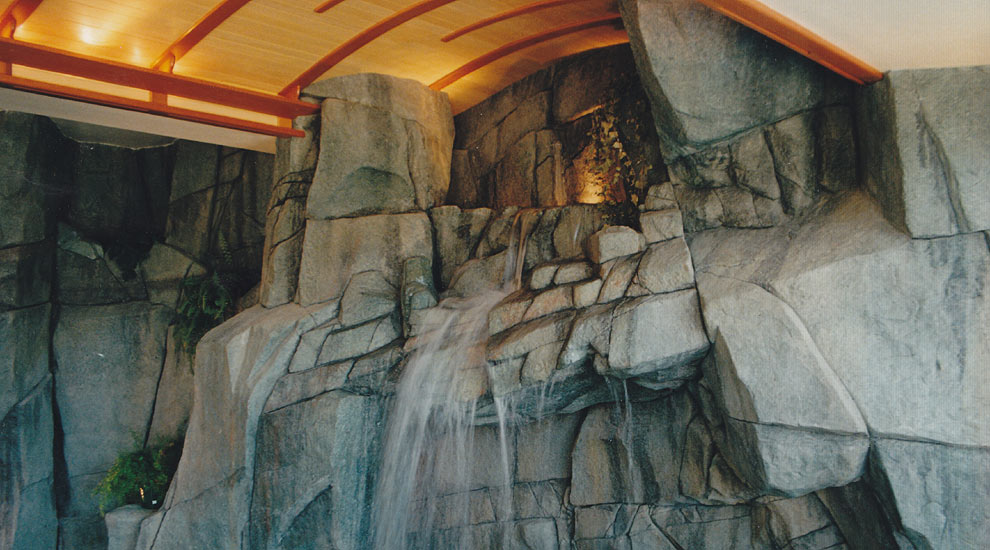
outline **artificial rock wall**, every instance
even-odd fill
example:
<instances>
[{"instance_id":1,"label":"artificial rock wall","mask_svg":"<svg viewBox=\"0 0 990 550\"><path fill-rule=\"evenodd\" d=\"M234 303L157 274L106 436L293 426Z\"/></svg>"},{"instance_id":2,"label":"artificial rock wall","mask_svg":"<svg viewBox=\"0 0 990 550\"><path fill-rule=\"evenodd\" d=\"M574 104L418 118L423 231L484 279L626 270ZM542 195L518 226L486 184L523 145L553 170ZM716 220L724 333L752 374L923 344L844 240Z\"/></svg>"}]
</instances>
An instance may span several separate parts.
<instances>
[{"instance_id":1,"label":"artificial rock wall","mask_svg":"<svg viewBox=\"0 0 990 550\"><path fill-rule=\"evenodd\" d=\"M232 265L221 267L249 274L259 272L272 157L189 142L134 149L66 138L55 123L43 117L9 112L1 114L2 156L0 255L0 347L5 352L0 377L2 419L0 537L4 549L106 548L104 523L91 492L118 454L160 437L182 436L191 406L192 364L169 336L182 278L218 266L222 245Z\"/></svg>"},{"instance_id":2,"label":"artificial rock wall","mask_svg":"<svg viewBox=\"0 0 990 550\"><path fill-rule=\"evenodd\" d=\"M532 209L444 206L453 188L445 158L458 142L444 97L410 81L377 75L356 75L323 81L304 92L323 105L323 114L295 121L308 137L280 143L267 222L261 303L210 332L197 349L195 400L183 458L164 507L141 522L136 548L367 548L373 531L371 507L391 397L425 315L443 297L465 297L496 287L505 271L514 219L528 236L523 285L489 313L486 352L492 375L476 372L479 403L470 488L440 503L431 531L414 533L411 540L443 549L465 541L473 548L917 548L979 548L987 526L986 367L990 249L985 231L918 240L890 220L882 181L862 186L857 178L878 151L853 137L874 112L863 104L876 88L856 91L776 45L692 3L643 1L622 5L671 177L648 188L636 228L607 226L597 206L573 204ZM508 401L518 420L503 434L512 483L504 485L493 394ZM689 87L727 94L692 103ZM699 53L724 59L699 76ZM519 87L489 101L511 103ZM974 160L956 153L956 165ZM680 32L657 31L668 23Z\"/></svg>"}]
</instances>

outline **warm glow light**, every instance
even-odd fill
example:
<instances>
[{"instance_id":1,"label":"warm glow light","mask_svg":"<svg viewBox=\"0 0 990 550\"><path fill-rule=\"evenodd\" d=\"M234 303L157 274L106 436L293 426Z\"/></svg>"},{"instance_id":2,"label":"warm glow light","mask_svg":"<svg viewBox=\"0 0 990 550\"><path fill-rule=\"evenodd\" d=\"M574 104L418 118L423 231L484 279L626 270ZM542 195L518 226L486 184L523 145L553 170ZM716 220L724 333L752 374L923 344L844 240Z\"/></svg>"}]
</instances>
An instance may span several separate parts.
<instances>
[{"instance_id":1,"label":"warm glow light","mask_svg":"<svg viewBox=\"0 0 990 550\"><path fill-rule=\"evenodd\" d=\"M580 177L579 183L581 187L581 191L577 198L577 202L584 204L597 204L604 201L604 190L605 188L601 179L586 173Z\"/></svg>"},{"instance_id":2,"label":"warm glow light","mask_svg":"<svg viewBox=\"0 0 990 550\"><path fill-rule=\"evenodd\" d=\"M84 26L79 27L79 36L81 41L90 45L100 45L102 42L102 32L99 30L92 27Z\"/></svg>"}]
</instances>

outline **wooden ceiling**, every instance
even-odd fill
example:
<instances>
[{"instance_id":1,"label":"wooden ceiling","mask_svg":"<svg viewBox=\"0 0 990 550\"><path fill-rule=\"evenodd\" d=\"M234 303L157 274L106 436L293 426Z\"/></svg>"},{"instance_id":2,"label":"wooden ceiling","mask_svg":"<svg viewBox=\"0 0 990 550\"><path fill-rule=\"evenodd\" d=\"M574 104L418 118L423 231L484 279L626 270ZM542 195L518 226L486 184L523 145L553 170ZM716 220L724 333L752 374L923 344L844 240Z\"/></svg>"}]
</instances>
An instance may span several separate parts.
<instances>
[{"instance_id":1,"label":"wooden ceiling","mask_svg":"<svg viewBox=\"0 0 990 550\"><path fill-rule=\"evenodd\" d=\"M292 117L314 111L314 107L297 99L299 90L317 79L359 72L378 72L414 79L449 93L455 112L464 110L555 59L582 51L629 41L612 0L8 0L0 20L0 86L271 135L299 135L287 123ZM789 23L754 0L699 0L860 82L880 77L877 71L829 50L827 43Z\"/></svg>"}]
</instances>

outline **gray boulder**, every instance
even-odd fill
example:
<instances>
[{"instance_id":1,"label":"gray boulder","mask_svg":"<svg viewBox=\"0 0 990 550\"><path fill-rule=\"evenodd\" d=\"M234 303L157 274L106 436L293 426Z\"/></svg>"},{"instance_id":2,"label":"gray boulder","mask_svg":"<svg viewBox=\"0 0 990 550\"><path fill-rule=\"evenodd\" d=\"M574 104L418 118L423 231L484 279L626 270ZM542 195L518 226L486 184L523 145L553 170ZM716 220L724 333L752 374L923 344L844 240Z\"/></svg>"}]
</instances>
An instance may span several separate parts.
<instances>
[{"instance_id":1,"label":"gray boulder","mask_svg":"<svg viewBox=\"0 0 990 550\"><path fill-rule=\"evenodd\" d=\"M436 238L437 260L440 264L440 286L447 289L456 268L471 258L492 215L492 210L487 208L463 210L455 206L441 206L431 209L429 212Z\"/></svg>"},{"instance_id":2,"label":"gray boulder","mask_svg":"<svg viewBox=\"0 0 990 550\"><path fill-rule=\"evenodd\" d=\"M990 83L990 67L976 67L891 71L883 80L860 91L857 98L857 116L866 186L881 204L884 216L893 224L917 238L942 236L990 229L990 164L983 145L990 139L990 104L985 99L984 91Z\"/></svg>"},{"instance_id":3,"label":"gray boulder","mask_svg":"<svg viewBox=\"0 0 990 550\"><path fill-rule=\"evenodd\" d=\"M453 141L453 121L447 96L413 81L379 74L357 74L328 79L314 84L306 89L306 94L323 98L319 159L307 203L307 217L320 219L425 210L444 201L449 185L451 152Z\"/></svg>"},{"instance_id":4,"label":"gray boulder","mask_svg":"<svg viewBox=\"0 0 990 550\"><path fill-rule=\"evenodd\" d=\"M107 550L134 550L138 539L141 523L153 512L138 505L127 505L108 512L104 517L108 537Z\"/></svg>"},{"instance_id":5,"label":"gray boulder","mask_svg":"<svg viewBox=\"0 0 990 550\"><path fill-rule=\"evenodd\" d=\"M587 245L589 258L593 263L602 264L613 259L634 254L641 251L645 246L645 240L643 235L626 226L610 226L597 232L590 236Z\"/></svg>"},{"instance_id":6,"label":"gray boulder","mask_svg":"<svg viewBox=\"0 0 990 550\"><path fill-rule=\"evenodd\" d=\"M990 398L977 373L990 357L990 347L980 322L990 309L986 292L990 258L983 234L913 241L883 220L879 208L860 192L821 210L798 227L745 232L721 229L696 235L690 242L708 328L722 334L714 368L723 369L743 363L748 354L765 376L775 376L785 368L766 369L759 336L768 333L765 326L756 331L749 320L754 314L791 337L771 339L774 346L800 344L819 360L800 359L804 352L786 365L788 378L745 383L741 377L721 391L744 385L745 393L735 393L736 409L755 398L772 402L778 411L776 426L753 424L744 417L728 423L738 441L769 441L786 430L781 425L812 423L819 428L791 432L792 440L778 443L784 455L765 455L783 465L782 457L827 456L822 445L833 447L848 481L857 476L861 466L853 459L864 435L851 437L847 427L831 426L828 438L810 414L833 423L842 418L861 417L872 434L885 438L926 441L937 449L962 447L980 449L987 447L988 426L980 405ZM799 365L817 365L822 367L808 382L850 397L825 403L809 395L784 408L786 400L800 394L801 387L781 393ZM967 514L968 505L952 495L973 487L972 475L945 476L943 493L928 495L949 516ZM724 325L716 312L742 309L719 307L718 302L748 295L765 304L749 308L746 318ZM949 547L964 546L983 527L976 521L955 526L944 539ZM902 453L897 467L904 471L927 471L923 455ZM905 476L889 476L893 494L908 494L919 484ZM847 414L839 415L834 406L844 402ZM728 293L715 289L726 285L739 289ZM801 348L776 350L797 355ZM834 486L835 479L820 480ZM738 345L750 339L754 345Z\"/></svg>"},{"instance_id":7,"label":"gray boulder","mask_svg":"<svg viewBox=\"0 0 990 550\"><path fill-rule=\"evenodd\" d=\"M425 213L410 213L327 220L310 220L307 225L299 276L299 303L305 306L340 297L353 273L374 270L381 272L387 282L395 288L400 287L403 262L410 257L421 256L432 259L433 255L432 233L429 219Z\"/></svg>"},{"instance_id":8,"label":"gray boulder","mask_svg":"<svg viewBox=\"0 0 990 550\"><path fill-rule=\"evenodd\" d=\"M832 86L845 87L841 80L800 55L703 5L685 0L622 0L620 8L643 84L651 101L656 125L665 157L671 160L711 142L775 121L826 102Z\"/></svg>"},{"instance_id":9,"label":"gray boulder","mask_svg":"<svg viewBox=\"0 0 990 550\"><path fill-rule=\"evenodd\" d=\"M380 398L359 396L335 390L263 415L258 429L255 473L248 547L262 549L330 548L361 549L369 538L376 458L380 451L384 408Z\"/></svg>"},{"instance_id":10,"label":"gray boulder","mask_svg":"<svg viewBox=\"0 0 990 550\"><path fill-rule=\"evenodd\" d=\"M697 294L693 289L679 292L639 298L619 304L613 315L611 333L607 355L608 359L607 368L599 373L623 379L631 378L641 385L657 389L676 387L695 374L695 365L708 349L709 343L705 335L697 300Z\"/></svg>"}]
</instances>

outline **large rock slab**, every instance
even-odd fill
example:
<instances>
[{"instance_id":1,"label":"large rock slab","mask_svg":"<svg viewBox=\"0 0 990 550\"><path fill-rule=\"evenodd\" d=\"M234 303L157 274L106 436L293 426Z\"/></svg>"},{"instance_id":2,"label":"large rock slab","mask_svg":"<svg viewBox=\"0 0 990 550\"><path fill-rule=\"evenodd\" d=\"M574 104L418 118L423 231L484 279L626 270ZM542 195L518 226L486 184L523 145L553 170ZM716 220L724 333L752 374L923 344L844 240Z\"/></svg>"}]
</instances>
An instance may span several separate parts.
<instances>
[{"instance_id":1,"label":"large rock slab","mask_svg":"<svg viewBox=\"0 0 990 550\"><path fill-rule=\"evenodd\" d=\"M701 273L698 285L708 332L715 342L713 359L705 362L705 379L713 390L722 411L730 420L732 444L723 450L731 463L750 485L796 496L824 487L845 485L863 474L869 444L866 426L852 398L818 349L804 325L791 308L757 285ZM752 324L754 313L760 321L758 330Z\"/></svg>"},{"instance_id":2,"label":"large rock slab","mask_svg":"<svg viewBox=\"0 0 990 550\"><path fill-rule=\"evenodd\" d=\"M49 301L52 283L53 259L52 247L47 242L32 245L0 249L0 311L37 305Z\"/></svg>"},{"instance_id":3,"label":"large rock slab","mask_svg":"<svg viewBox=\"0 0 990 550\"><path fill-rule=\"evenodd\" d=\"M4 214L0 219L0 248L42 241L50 230L47 224L50 198L46 191L55 191L53 176L58 176L57 165L54 157L61 139L57 129L49 122L33 115L13 112L1 112L0 117L0 190L0 201Z\"/></svg>"},{"instance_id":4,"label":"large rock slab","mask_svg":"<svg viewBox=\"0 0 990 550\"><path fill-rule=\"evenodd\" d=\"M49 325L51 308L47 303L39 306L0 313L0 343L5 351L0 357L0 414L6 414L48 375L49 365Z\"/></svg>"},{"instance_id":5,"label":"large rock slab","mask_svg":"<svg viewBox=\"0 0 990 550\"><path fill-rule=\"evenodd\" d=\"M307 216L317 219L424 210L442 202L448 191L453 140L453 120L447 95L432 90L415 81L377 74L357 74L328 79L312 85L305 90L307 95L323 97L320 154L307 203Z\"/></svg>"},{"instance_id":6,"label":"large rock slab","mask_svg":"<svg viewBox=\"0 0 990 550\"><path fill-rule=\"evenodd\" d=\"M620 8L639 72L652 104L656 125L665 157L671 161L684 152L754 127L761 126L823 103L827 98L830 84L843 85L838 78L800 55L703 5L689 0L622 0Z\"/></svg>"},{"instance_id":7,"label":"large rock slab","mask_svg":"<svg viewBox=\"0 0 990 550\"><path fill-rule=\"evenodd\" d=\"M892 71L881 81L859 91L857 103L857 114L866 186L881 203L886 219L915 237L945 236L990 228L990 164L983 145L990 139L990 104L985 98L985 91L990 82L990 66L977 67Z\"/></svg>"},{"instance_id":8,"label":"large rock slab","mask_svg":"<svg viewBox=\"0 0 990 550\"><path fill-rule=\"evenodd\" d=\"M890 485L897 511L907 535L918 546L934 548L975 549L984 547L986 543L985 535L990 529L990 508L986 507L990 491L990 451L986 448L963 448L918 441L881 439L876 442L877 460Z\"/></svg>"},{"instance_id":9,"label":"large rock slab","mask_svg":"<svg viewBox=\"0 0 990 550\"><path fill-rule=\"evenodd\" d=\"M681 495L679 486L680 460L688 424L695 410L686 392L680 392L669 398L640 403L627 403L619 407L608 404L599 405L589 411L580 429L572 457L572 469L571 504L581 506L620 502L637 503L667 503L687 502Z\"/></svg>"},{"instance_id":10,"label":"large rock slab","mask_svg":"<svg viewBox=\"0 0 990 550\"><path fill-rule=\"evenodd\" d=\"M985 328L990 311L990 300L984 290L990 282L990 254L984 234L974 234L914 241L883 220L880 209L863 193L855 193L813 215L800 226L747 232L719 229L696 235L690 242L703 301L729 299L725 292L713 296L712 275L763 287L750 293L765 293L766 305L751 308L746 316L764 319L759 329L738 320L739 333L734 337L715 315L708 325L723 333L726 354L738 365L731 340L753 338L774 316L782 332L787 326L777 311L791 310L795 336L788 340L816 348L841 385L828 384L837 392L846 391L874 437L927 442L936 449L961 447L985 451L990 433L990 422L981 411L989 398L986 371L981 367L990 361L990 347ZM976 477L976 461L953 460L960 473L941 477L942 491L926 497L948 517L966 516L970 505L952 495L970 490ZM912 489L920 484L914 477L930 469L922 453L901 453L898 468L904 475L888 476L897 507L908 506ZM810 396L786 410L780 407L777 419L791 425L817 408L821 416L828 410L829 423L841 418L833 408L841 402L822 403ZM788 452L777 457L821 454L814 448L828 442L819 427L780 447ZM787 382L782 378L745 385L744 401L765 394L769 384L774 384L773 402L780 402L798 391L780 392ZM955 526L951 541L970 541L979 528L979 521ZM738 440L753 437L754 424L733 420ZM799 361L786 364L786 370L767 368L764 376L790 377ZM702 307L715 313L716 301ZM740 359L758 349L739 354Z\"/></svg>"},{"instance_id":11,"label":"large rock slab","mask_svg":"<svg viewBox=\"0 0 990 550\"><path fill-rule=\"evenodd\" d=\"M258 423L266 401L278 379L286 372L301 335L319 321L319 315L293 304L267 310L261 307L248 309L208 333L197 345L194 400L181 461L162 510L142 523L139 547L159 550L194 548L241 548L248 525Z\"/></svg>"},{"instance_id":12,"label":"large rock slab","mask_svg":"<svg viewBox=\"0 0 990 550\"><path fill-rule=\"evenodd\" d=\"M51 378L46 376L13 407L0 418L0 503L0 540L5 547L14 550L51 550L55 548L58 534L53 482L53 443L55 435L51 401L52 391Z\"/></svg>"},{"instance_id":13,"label":"large rock slab","mask_svg":"<svg viewBox=\"0 0 990 550\"><path fill-rule=\"evenodd\" d=\"M608 368L602 373L619 378L631 378L642 385L658 389L678 386L695 374L695 366L710 346L705 335L697 300L697 293L693 289L672 293L638 298L623 303L616 308L613 317L608 352Z\"/></svg>"},{"instance_id":14,"label":"large rock slab","mask_svg":"<svg viewBox=\"0 0 990 550\"><path fill-rule=\"evenodd\" d=\"M327 220L310 220L307 224L299 277L298 302L304 306L340 297L352 274L372 270L380 271L388 283L397 289L401 285L402 265L407 258L418 256L433 259L432 231L429 219L424 212L407 214L383 215Z\"/></svg>"},{"instance_id":15,"label":"large rock slab","mask_svg":"<svg viewBox=\"0 0 990 550\"><path fill-rule=\"evenodd\" d=\"M251 517L250 548L263 549L322 547L361 549L369 538L373 487L380 449L384 409L381 398L359 396L339 391L333 391L262 416L259 429Z\"/></svg>"},{"instance_id":16,"label":"large rock slab","mask_svg":"<svg viewBox=\"0 0 990 550\"><path fill-rule=\"evenodd\" d=\"M147 436L152 410L165 356L166 329L172 315L167 308L142 303L120 305L62 308L54 334L53 347L57 369L55 374L56 394L64 437L64 450L71 497L70 516L96 515L96 510L90 492L120 452L131 450Z\"/></svg>"}]
</instances>

